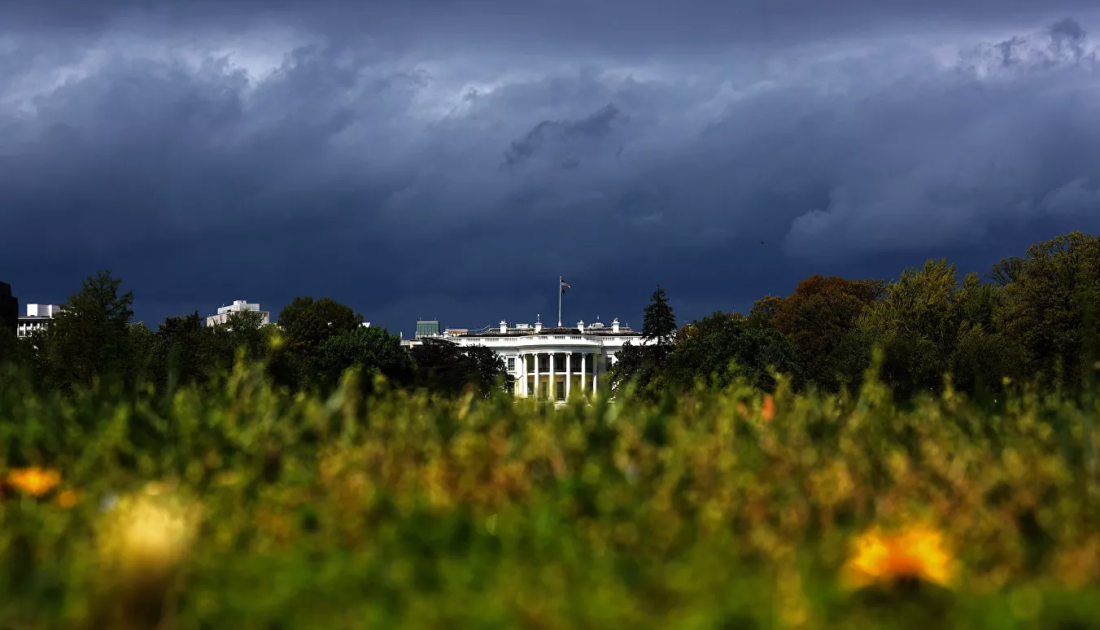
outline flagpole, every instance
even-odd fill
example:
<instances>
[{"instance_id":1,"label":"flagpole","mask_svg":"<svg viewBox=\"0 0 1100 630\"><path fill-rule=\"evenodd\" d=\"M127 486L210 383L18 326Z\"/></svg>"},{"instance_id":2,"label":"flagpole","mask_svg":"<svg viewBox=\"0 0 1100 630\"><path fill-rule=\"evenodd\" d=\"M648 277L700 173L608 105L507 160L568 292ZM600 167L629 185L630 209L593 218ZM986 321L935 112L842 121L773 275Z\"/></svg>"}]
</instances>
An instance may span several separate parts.
<instances>
[{"instance_id":1,"label":"flagpole","mask_svg":"<svg viewBox=\"0 0 1100 630\"><path fill-rule=\"evenodd\" d=\"M563 293L562 286L563 277L559 275L559 283L558 287L559 299L559 310L558 327L560 328L562 325L561 317L561 313L562 293Z\"/></svg>"}]
</instances>

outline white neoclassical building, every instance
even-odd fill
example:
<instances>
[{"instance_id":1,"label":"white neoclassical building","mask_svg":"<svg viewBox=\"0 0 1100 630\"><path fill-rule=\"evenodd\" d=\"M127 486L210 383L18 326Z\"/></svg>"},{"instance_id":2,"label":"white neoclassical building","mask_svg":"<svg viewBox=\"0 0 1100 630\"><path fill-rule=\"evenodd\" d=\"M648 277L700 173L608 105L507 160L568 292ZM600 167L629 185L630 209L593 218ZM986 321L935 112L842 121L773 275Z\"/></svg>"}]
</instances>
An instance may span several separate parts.
<instances>
[{"instance_id":1,"label":"white neoclassical building","mask_svg":"<svg viewBox=\"0 0 1100 630\"><path fill-rule=\"evenodd\" d=\"M582 320L574 327L543 327L542 323L509 325L505 320L497 326L474 331L449 329L437 336L462 346L483 346L494 350L505 362L508 372L515 377L514 396L563 403L572 398L588 396L606 384L608 370L617 360L618 353L627 342L637 345L645 343L640 332L621 325L616 318L609 327L598 321L586 326ZM421 341L414 341L409 345L417 345Z\"/></svg>"}]
</instances>

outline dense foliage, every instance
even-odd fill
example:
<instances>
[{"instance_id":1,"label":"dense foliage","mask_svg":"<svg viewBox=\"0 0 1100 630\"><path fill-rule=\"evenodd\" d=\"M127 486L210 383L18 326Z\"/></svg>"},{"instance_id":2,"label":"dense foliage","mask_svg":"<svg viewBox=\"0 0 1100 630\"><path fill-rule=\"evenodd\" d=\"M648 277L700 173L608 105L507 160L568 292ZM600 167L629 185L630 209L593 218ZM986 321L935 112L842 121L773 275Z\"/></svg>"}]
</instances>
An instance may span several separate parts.
<instances>
[{"instance_id":1,"label":"dense foliage","mask_svg":"<svg viewBox=\"0 0 1100 630\"><path fill-rule=\"evenodd\" d=\"M796 390L837 393L858 388L876 347L884 351L882 377L903 404L921 392L941 392L944 375L950 375L957 389L984 403L1000 400L1005 381L1036 380L1047 390L1079 395L1094 373L1088 368L1100 357L1100 238L1076 232L1031 246L1024 257L1009 257L995 264L984 280L974 273L959 280L956 267L945 260L929 260L922 268L906 269L892 282L811 276L786 297L769 296L757 301L747 315L719 312L679 327L667 292L658 286L645 310L642 343L624 347L610 375L613 389L630 382L636 394L653 401L667 393L704 388L721 389L740 379L766 392L775 390L775 372L786 375ZM29 367L42 391L63 391L105 380L141 392L150 384L157 391L172 390L181 384L210 383L238 359L267 360L267 374L274 384L291 392L331 391L348 368L359 368L361 388L369 389L375 375L385 376L392 385L451 396L474 390L481 396L513 386L503 360L486 347L462 348L440 341L411 350L384 329L362 327L363 316L330 298L297 297L279 313L279 326L261 326L256 313L237 313L228 324L207 328L198 313L166 319L154 332L141 323L131 323L133 294L122 292L120 280L103 271L87 280L48 329L21 345L0 328L0 359Z\"/></svg>"},{"instance_id":2,"label":"dense foliage","mask_svg":"<svg viewBox=\"0 0 1100 630\"><path fill-rule=\"evenodd\" d=\"M909 412L894 407L885 387L870 378L857 398L796 396L782 378L773 397L762 398L745 383L655 406L637 399L571 404L563 410L504 397L431 399L377 383L370 398L361 396L353 373L329 396L280 394L259 369L240 369L218 387L182 386L170 397L139 398L113 388L75 386L70 396L39 394L17 374L7 371L0 386L0 423L0 628L364 628L846 628L875 630L945 628L1088 628L1100 626L1100 513L1088 445L1096 436L1087 421L1095 412L1058 397L1013 390L1003 412L980 411L949 388L939 397L924 396Z\"/></svg>"},{"instance_id":3,"label":"dense foliage","mask_svg":"<svg viewBox=\"0 0 1100 630\"><path fill-rule=\"evenodd\" d=\"M264 325L261 313L245 311L230 314L227 323L209 327L198 312L179 317L169 317L153 331L141 323L132 323L132 292L120 293L121 281L105 270L86 280L81 290L71 297L55 320L21 344L5 329L0 329L0 365L8 363L24 368L41 392L68 392L104 381L131 391L172 392L182 385L212 386L241 359L250 362L265 361L265 373L275 387L291 392L332 391L348 369L356 368L361 389L370 390L375 376L383 376L394 386L425 388L442 395L459 395L472 388L483 396L512 385L503 361L490 350L479 346L462 348L443 340L432 346L441 351L412 353L399 337L382 328L363 326L363 317L330 298L297 297L279 313L279 325Z\"/></svg>"},{"instance_id":4,"label":"dense foliage","mask_svg":"<svg viewBox=\"0 0 1100 630\"><path fill-rule=\"evenodd\" d=\"M769 296L757 301L748 315L720 312L680 327L675 345L631 346L621 353L613 375L614 383L634 382L637 393L654 401L668 391L686 391L696 386L725 387L735 378L742 378L769 392L776 386L771 372L788 374L795 389L837 393L858 388L876 347L884 351L882 377L900 402L909 401L920 392L941 392L944 375L952 376L956 388L981 401L995 401L1003 393L1005 381L1036 380L1046 389L1078 394L1086 389L1093 373L1089 368L1100 356L1097 343L1100 308L1100 238L1076 232L1030 247L1025 257L1010 257L995 264L984 282L976 273L959 280L956 267L945 260L930 260L921 268L907 269L893 282L814 276L805 280L787 297ZM672 311L664 291L659 289L646 312L645 330L666 326Z\"/></svg>"}]
</instances>

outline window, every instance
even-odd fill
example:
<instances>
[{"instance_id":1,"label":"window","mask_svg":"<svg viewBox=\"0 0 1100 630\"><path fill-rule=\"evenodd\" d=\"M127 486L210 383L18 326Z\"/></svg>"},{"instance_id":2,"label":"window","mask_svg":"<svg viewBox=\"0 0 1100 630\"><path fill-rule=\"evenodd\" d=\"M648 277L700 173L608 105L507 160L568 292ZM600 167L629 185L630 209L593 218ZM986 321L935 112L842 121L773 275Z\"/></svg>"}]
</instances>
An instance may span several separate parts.
<instances>
[{"instance_id":1,"label":"window","mask_svg":"<svg viewBox=\"0 0 1100 630\"><path fill-rule=\"evenodd\" d=\"M559 400L564 400L564 381L556 381L556 398Z\"/></svg>"},{"instance_id":2,"label":"window","mask_svg":"<svg viewBox=\"0 0 1100 630\"><path fill-rule=\"evenodd\" d=\"M507 360L507 368L509 372L514 372L515 370L515 358L510 356Z\"/></svg>"}]
</instances>

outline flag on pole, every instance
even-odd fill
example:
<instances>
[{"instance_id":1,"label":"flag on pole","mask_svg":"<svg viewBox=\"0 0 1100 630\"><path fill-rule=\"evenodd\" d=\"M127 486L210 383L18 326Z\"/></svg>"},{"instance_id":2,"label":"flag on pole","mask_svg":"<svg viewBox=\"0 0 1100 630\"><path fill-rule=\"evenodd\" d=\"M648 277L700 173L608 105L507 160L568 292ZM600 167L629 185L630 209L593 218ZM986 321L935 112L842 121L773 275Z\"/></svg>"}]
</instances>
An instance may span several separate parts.
<instances>
[{"instance_id":1,"label":"flag on pole","mask_svg":"<svg viewBox=\"0 0 1100 630\"><path fill-rule=\"evenodd\" d=\"M563 280L560 281L561 287L561 293L564 293L567 288L571 288L571 287L568 283Z\"/></svg>"}]
</instances>

